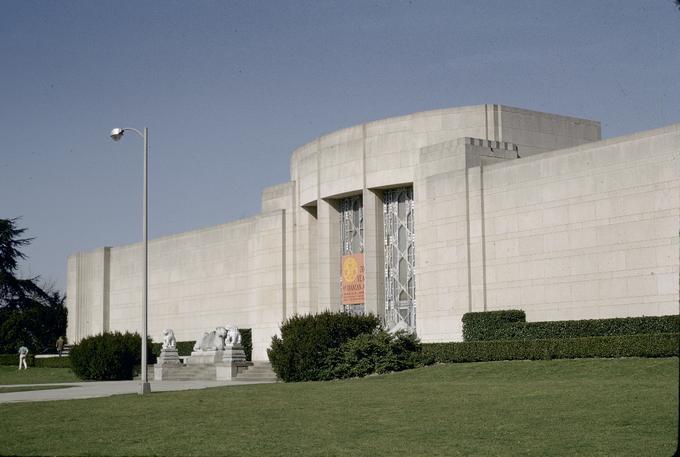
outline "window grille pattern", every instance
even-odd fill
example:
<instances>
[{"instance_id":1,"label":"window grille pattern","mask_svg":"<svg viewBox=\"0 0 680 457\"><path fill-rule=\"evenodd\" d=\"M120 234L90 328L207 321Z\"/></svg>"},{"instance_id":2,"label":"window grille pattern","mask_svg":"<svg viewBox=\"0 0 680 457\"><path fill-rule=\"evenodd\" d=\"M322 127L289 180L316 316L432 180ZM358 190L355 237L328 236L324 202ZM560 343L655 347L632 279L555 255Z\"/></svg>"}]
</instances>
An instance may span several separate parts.
<instances>
[{"instance_id":1,"label":"window grille pattern","mask_svg":"<svg viewBox=\"0 0 680 457\"><path fill-rule=\"evenodd\" d=\"M361 195L345 198L340 201L341 229L341 255L359 254L364 252L364 241L363 232L364 228L363 221L363 203ZM344 312L357 315L363 315L365 311L365 304L355 304L353 305L343 305Z\"/></svg>"},{"instance_id":2,"label":"window grille pattern","mask_svg":"<svg viewBox=\"0 0 680 457\"><path fill-rule=\"evenodd\" d=\"M404 187L385 191L383 208L384 224L385 270L385 325L390 328L402 322L415 332L416 324L415 269L414 203L412 187Z\"/></svg>"}]
</instances>

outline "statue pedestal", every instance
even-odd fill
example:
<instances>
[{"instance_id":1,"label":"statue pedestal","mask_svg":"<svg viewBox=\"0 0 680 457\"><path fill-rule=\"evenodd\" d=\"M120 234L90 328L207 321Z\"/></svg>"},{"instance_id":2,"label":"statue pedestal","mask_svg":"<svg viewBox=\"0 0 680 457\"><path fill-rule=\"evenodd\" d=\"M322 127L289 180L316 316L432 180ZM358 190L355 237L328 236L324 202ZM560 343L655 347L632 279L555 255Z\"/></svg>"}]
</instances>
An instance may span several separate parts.
<instances>
[{"instance_id":1,"label":"statue pedestal","mask_svg":"<svg viewBox=\"0 0 680 457\"><path fill-rule=\"evenodd\" d=\"M216 380L232 380L240 373L246 372L245 371L249 365L246 359L245 353L241 345L227 345L223 351L222 362L216 365Z\"/></svg>"},{"instance_id":2,"label":"statue pedestal","mask_svg":"<svg viewBox=\"0 0 680 457\"><path fill-rule=\"evenodd\" d=\"M176 365L181 363L178 353L177 349L173 348L174 349L162 349L161 353L157 360L157 365Z\"/></svg>"},{"instance_id":3,"label":"statue pedestal","mask_svg":"<svg viewBox=\"0 0 680 457\"><path fill-rule=\"evenodd\" d=\"M190 357L185 360L188 365L202 365L213 364L222 362L223 356L223 350L211 350L209 351L193 351Z\"/></svg>"},{"instance_id":4,"label":"statue pedestal","mask_svg":"<svg viewBox=\"0 0 680 457\"><path fill-rule=\"evenodd\" d=\"M181 361L178 355L177 349L162 349L160 356L157 358L157 362L154 368L154 380L163 380L167 377L169 369L174 368L181 368Z\"/></svg>"},{"instance_id":5,"label":"statue pedestal","mask_svg":"<svg viewBox=\"0 0 680 457\"><path fill-rule=\"evenodd\" d=\"M246 361L246 356L244 351L242 345L230 345L226 346L223 352L222 363L228 364Z\"/></svg>"}]
</instances>

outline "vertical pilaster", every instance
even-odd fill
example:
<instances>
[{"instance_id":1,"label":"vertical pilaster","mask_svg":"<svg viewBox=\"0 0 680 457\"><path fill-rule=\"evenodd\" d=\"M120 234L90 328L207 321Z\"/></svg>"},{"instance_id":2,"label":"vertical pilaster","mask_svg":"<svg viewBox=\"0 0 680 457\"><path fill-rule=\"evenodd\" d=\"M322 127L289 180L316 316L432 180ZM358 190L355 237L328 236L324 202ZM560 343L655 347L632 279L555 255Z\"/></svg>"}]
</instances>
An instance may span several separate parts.
<instances>
[{"instance_id":1,"label":"vertical pilaster","mask_svg":"<svg viewBox=\"0 0 680 457\"><path fill-rule=\"evenodd\" d=\"M111 247L104 247L103 250L102 263L103 261L102 270L102 313L102 332L106 332L110 331L110 251Z\"/></svg>"},{"instance_id":2,"label":"vertical pilaster","mask_svg":"<svg viewBox=\"0 0 680 457\"><path fill-rule=\"evenodd\" d=\"M317 223L318 227L317 236L317 259L318 313L327 310L336 311L340 310L340 214L337 201L331 200L319 199L317 203Z\"/></svg>"},{"instance_id":3,"label":"vertical pilaster","mask_svg":"<svg viewBox=\"0 0 680 457\"><path fill-rule=\"evenodd\" d=\"M384 266L384 229L382 192L364 189L363 194L364 240L365 272L365 311L384 319L385 303Z\"/></svg>"}]
</instances>

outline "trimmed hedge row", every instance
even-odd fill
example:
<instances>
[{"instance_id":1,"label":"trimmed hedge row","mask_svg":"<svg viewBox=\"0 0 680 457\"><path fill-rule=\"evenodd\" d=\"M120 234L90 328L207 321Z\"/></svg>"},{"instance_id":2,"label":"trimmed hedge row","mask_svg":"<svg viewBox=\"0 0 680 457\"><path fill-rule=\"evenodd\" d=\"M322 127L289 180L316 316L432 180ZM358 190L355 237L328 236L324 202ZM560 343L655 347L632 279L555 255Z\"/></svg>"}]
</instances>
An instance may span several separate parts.
<instances>
[{"instance_id":1,"label":"trimmed hedge row","mask_svg":"<svg viewBox=\"0 0 680 457\"><path fill-rule=\"evenodd\" d=\"M659 333L653 334L547 339L435 343L425 343L422 350L423 356L433 358L435 362L450 363L513 360L538 360L583 358L662 357L679 356L680 333Z\"/></svg>"},{"instance_id":2,"label":"trimmed hedge row","mask_svg":"<svg viewBox=\"0 0 680 457\"><path fill-rule=\"evenodd\" d=\"M0 365L7 366L18 366L19 360L19 354L0 354ZM31 354L29 354L26 359L28 365L33 367L34 363L33 361L35 357Z\"/></svg>"},{"instance_id":3,"label":"trimmed hedge row","mask_svg":"<svg viewBox=\"0 0 680 457\"><path fill-rule=\"evenodd\" d=\"M605 336L651 334L668 333L676 333L680 331L680 316L676 315L662 316L653 316L584 320L559 321L527 322L524 311L518 310L492 311L468 313L463 316L463 336L465 341L520 340L547 339Z\"/></svg>"},{"instance_id":4,"label":"trimmed hedge row","mask_svg":"<svg viewBox=\"0 0 680 457\"><path fill-rule=\"evenodd\" d=\"M242 339L243 348L246 355L246 360L250 361L252 357L252 330L247 328L243 329L239 329ZM196 342L194 341L176 341L176 347L180 356L190 356ZM162 343L152 343L152 353L159 357L162 347Z\"/></svg>"},{"instance_id":5,"label":"trimmed hedge row","mask_svg":"<svg viewBox=\"0 0 680 457\"><path fill-rule=\"evenodd\" d=\"M68 356L47 358L35 358L34 354L29 354L26 359L28 367L60 368L70 368L71 366L70 358ZM19 354L0 354L0 365L7 366L18 366L19 358Z\"/></svg>"},{"instance_id":6,"label":"trimmed hedge row","mask_svg":"<svg viewBox=\"0 0 680 457\"><path fill-rule=\"evenodd\" d=\"M464 341L475 341L501 339L495 337L501 327L505 327L509 324L520 323L526 322L526 315L523 310L505 310L478 312L469 312L464 314L462 318L463 328L463 335Z\"/></svg>"},{"instance_id":7,"label":"trimmed hedge row","mask_svg":"<svg viewBox=\"0 0 680 457\"><path fill-rule=\"evenodd\" d=\"M183 356L190 356L196 341L176 341L176 347L178 351L178 355ZM157 357L160 356L161 351L162 347L162 343L152 343L152 351Z\"/></svg>"},{"instance_id":8,"label":"trimmed hedge row","mask_svg":"<svg viewBox=\"0 0 680 457\"><path fill-rule=\"evenodd\" d=\"M47 368L71 368L71 360L69 356L61 356L63 357L39 358L35 358L31 365L36 367Z\"/></svg>"}]
</instances>

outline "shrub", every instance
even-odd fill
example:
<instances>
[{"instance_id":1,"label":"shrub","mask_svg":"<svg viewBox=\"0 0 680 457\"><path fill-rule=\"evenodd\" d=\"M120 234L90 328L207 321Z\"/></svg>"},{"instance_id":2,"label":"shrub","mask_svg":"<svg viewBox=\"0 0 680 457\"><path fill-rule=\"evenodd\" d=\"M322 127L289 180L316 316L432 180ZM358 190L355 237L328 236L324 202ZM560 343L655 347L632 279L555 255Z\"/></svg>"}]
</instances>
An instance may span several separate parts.
<instances>
[{"instance_id":1,"label":"shrub","mask_svg":"<svg viewBox=\"0 0 680 457\"><path fill-rule=\"evenodd\" d=\"M326 364L332 349L339 348L343 343L362 334L372 332L380 327L379 319L373 315L357 316L342 313L324 312L316 315L294 316L288 319L281 327L281 337L273 336L271 347L268 351L268 356L274 370L283 381L305 381L326 379L328 371Z\"/></svg>"},{"instance_id":2,"label":"shrub","mask_svg":"<svg viewBox=\"0 0 680 457\"><path fill-rule=\"evenodd\" d=\"M139 334L114 332L115 333L105 333L89 337L82 340L69 351L73 372L82 379L93 380L119 380L132 379L135 366L141 365L141 338ZM147 343L148 352L147 359L148 363L154 363L155 357L151 351L152 342Z\"/></svg>"},{"instance_id":3,"label":"shrub","mask_svg":"<svg viewBox=\"0 0 680 457\"><path fill-rule=\"evenodd\" d=\"M517 310L466 313L463 317L463 335L465 341L482 341L499 340L568 338L598 336L633 335L661 333L677 333L680 329L680 319L679 315L661 316L651 316L586 320L531 322L525 322L525 315L523 311Z\"/></svg>"},{"instance_id":4,"label":"shrub","mask_svg":"<svg viewBox=\"0 0 680 457\"><path fill-rule=\"evenodd\" d=\"M432 358L437 362L450 363L507 360L533 360L587 358L650 357L665 357L678 356L680 333L660 333L658 334L624 335L614 336L549 339L463 342L423 344L423 354Z\"/></svg>"},{"instance_id":5,"label":"shrub","mask_svg":"<svg viewBox=\"0 0 680 457\"><path fill-rule=\"evenodd\" d=\"M362 334L348 341L339 347L330 351L325 364L328 370L322 375L326 379L360 377L375 373L380 374L414 368L422 364L420 341L412 334L405 332L399 332L393 335L383 330L379 330L372 333Z\"/></svg>"},{"instance_id":6,"label":"shrub","mask_svg":"<svg viewBox=\"0 0 680 457\"><path fill-rule=\"evenodd\" d=\"M238 329L242 337L242 343L244 351L246 355L246 360L250 361L252 356L252 333L251 329ZM180 356L190 356L196 341L176 341L176 347ZM152 351L156 357L160 356L162 348L162 343L152 343Z\"/></svg>"}]
</instances>

